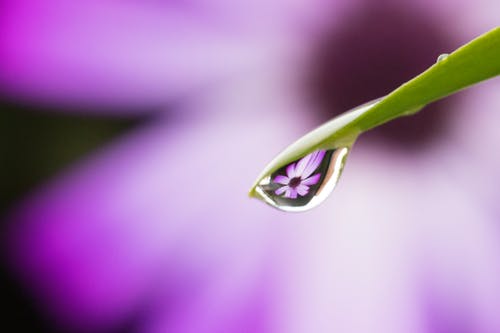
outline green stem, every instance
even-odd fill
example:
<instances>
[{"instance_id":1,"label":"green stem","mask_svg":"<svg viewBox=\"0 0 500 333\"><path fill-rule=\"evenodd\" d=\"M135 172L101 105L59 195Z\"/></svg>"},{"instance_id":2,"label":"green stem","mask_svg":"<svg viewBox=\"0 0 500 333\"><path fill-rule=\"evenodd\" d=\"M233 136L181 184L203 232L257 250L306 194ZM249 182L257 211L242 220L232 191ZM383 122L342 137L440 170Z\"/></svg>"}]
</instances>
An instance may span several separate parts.
<instances>
[{"instance_id":1,"label":"green stem","mask_svg":"<svg viewBox=\"0 0 500 333\"><path fill-rule=\"evenodd\" d=\"M456 50L443 60L438 62L418 76L404 84L392 92L368 111L353 121L352 125L357 127L362 131L368 130L400 116L407 114L413 110L417 111L426 105L476 83L491 78L500 74L500 27L497 27Z\"/></svg>"}]
</instances>

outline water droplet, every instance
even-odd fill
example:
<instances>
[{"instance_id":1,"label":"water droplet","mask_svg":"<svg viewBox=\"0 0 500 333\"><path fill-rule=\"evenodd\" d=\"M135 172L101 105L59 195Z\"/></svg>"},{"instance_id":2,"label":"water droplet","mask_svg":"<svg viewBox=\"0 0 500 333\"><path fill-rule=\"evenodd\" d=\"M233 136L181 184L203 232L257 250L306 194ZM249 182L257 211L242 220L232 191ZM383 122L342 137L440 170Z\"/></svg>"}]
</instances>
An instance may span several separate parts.
<instances>
[{"instance_id":1,"label":"water droplet","mask_svg":"<svg viewBox=\"0 0 500 333\"><path fill-rule=\"evenodd\" d=\"M442 54L440 54L437 59L437 63L438 63L446 59L449 55L450 54L444 53Z\"/></svg>"},{"instance_id":2,"label":"water droplet","mask_svg":"<svg viewBox=\"0 0 500 333\"><path fill-rule=\"evenodd\" d=\"M265 177L260 181L255 190L258 197L270 205L284 211L295 212L308 210L316 206L326 199L336 185L343 169L346 157L349 151L347 147L343 147L332 150L318 150L288 164L283 166L273 173Z\"/></svg>"}]
</instances>

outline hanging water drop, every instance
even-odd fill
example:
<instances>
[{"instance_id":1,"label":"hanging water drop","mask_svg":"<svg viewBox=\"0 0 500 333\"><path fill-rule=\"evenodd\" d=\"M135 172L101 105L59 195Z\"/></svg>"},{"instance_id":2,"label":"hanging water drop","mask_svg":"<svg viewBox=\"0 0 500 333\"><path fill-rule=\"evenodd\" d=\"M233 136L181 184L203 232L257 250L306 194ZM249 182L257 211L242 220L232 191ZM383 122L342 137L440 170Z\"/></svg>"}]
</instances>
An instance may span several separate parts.
<instances>
[{"instance_id":1,"label":"hanging water drop","mask_svg":"<svg viewBox=\"0 0 500 333\"><path fill-rule=\"evenodd\" d=\"M257 195L268 204L283 211L291 211L295 212L308 210L316 206L326 199L336 185L343 169L346 157L350 149L345 147L329 150L317 150L307 155L280 168L271 174L263 177L255 189Z\"/></svg>"},{"instance_id":2,"label":"hanging water drop","mask_svg":"<svg viewBox=\"0 0 500 333\"><path fill-rule=\"evenodd\" d=\"M367 129L357 125L360 120L369 113L372 108L384 99L380 98L359 106L331 120L305 135L289 146L267 165L250 190L249 196L257 198L276 208L284 211L293 212L309 210L324 201L334 188L337 183L343 169L346 158L352 146L361 132Z\"/></svg>"},{"instance_id":3,"label":"hanging water drop","mask_svg":"<svg viewBox=\"0 0 500 333\"><path fill-rule=\"evenodd\" d=\"M438 57L436 62L439 63L445 60L446 60L446 58L450 55L446 53L442 53L444 54L440 54Z\"/></svg>"}]
</instances>

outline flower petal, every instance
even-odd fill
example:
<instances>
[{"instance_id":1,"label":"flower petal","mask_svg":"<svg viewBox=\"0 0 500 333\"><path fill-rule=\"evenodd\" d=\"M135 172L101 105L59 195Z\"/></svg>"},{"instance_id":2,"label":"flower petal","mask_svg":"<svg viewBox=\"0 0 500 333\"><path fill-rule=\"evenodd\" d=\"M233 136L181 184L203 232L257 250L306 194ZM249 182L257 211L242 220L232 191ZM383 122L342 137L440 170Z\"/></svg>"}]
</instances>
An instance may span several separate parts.
<instances>
[{"instance_id":1,"label":"flower petal","mask_svg":"<svg viewBox=\"0 0 500 333\"><path fill-rule=\"evenodd\" d=\"M244 195L237 195L260 166L259 159L242 159L240 154L227 155L227 151L243 151L250 156L261 154L264 146L270 155L283 143L272 145L280 119L274 118L264 130L261 121L240 115L231 124L230 129L225 122L212 122L171 126L158 121L137 133L133 133L103 151L33 198L21 204L10 219L12 229L9 234L11 259L29 286L39 292L40 299L49 306L61 324L78 327L93 326L90 332L121 322L149 298L151 290L163 287L171 299L170 307L171 311L182 311L184 300L199 296L212 288L211 281L222 281L216 274L227 271L227 259L232 258L265 266L258 258L266 251L271 223L281 217L274 210L246 199ZM238 140L242 132L250 129L264 131L258 140ZM173 177L170 175L198 175L206 172L210 177ZM243 301L243 294L235 294L234 302ZM224 311L229 311L231 304L225 304ZM225 180L214 183L214 179Z\"/></svg>"},{"instance_id":2,"label":"flower petal","mask_svg":"<svg viewBox=\"0 0 500 333\"><path fill-rule=\"evenodd\" d=\"M296 165L295 163L291 163L286 169L287 175L290 179L296 177Z\"/></svg>"},{"instance_id":3,"label":"flower petal","mask_svg":"<svg viewBox=\"0 0 500 333\"><path fill-rule=\"evenodd\" d=\"M287 177L282 175L278 175L274 178L273 182L284 185L288 185L290 178Z\"/></svg>"},{"instance_id":4,"label":"flower petal","mask_svg":"<svg viewBox=\"0 0 500 333\"><path fill-rule=\"evenodd\" d=\"M289 188L289 186L283 186L281 187L276 190L275 189L275 194L278 195L280 195L287 191Z\"/></svg>"},{"instance_id":5,"label":"flower petal","mask_svg":"<svg viewBox=\"0 0 500 333\"><path fill-rule=\"evenodd\" d=\"M295 188L291 188L289 187L286 192L285 196L292 199L296 199L297 197L297 190Z\"/></svg>"},{"instance_id":6,"label":"flower petal","mask_svg":"<svg viewBox=\"0 0 500 333\"><path fill-rule=\"evenodd\" d=\"M305 196L309 191L309 187L303 184L298 185L296 188L297 193L301 196Z\"/></svg>"},{"instance_id":7,"label":"flower petal","mask_svg":"<svg viewBox=\"0 0 500 333\"><path fill-rule=\"evenodd\" d=\"M308 178L301 181L301 184L308 185L313 185L317 184L321 176L322 175L318 173Z\"/></svg>"},{"instance_id":8,"label":"flower petal","mask_svg":"<svg viewBox=\"0 0 500 333\"><path fill-rule=\"evenodd\" d=\"M312 157L304 168L302 173L301 174L302 178L306 178L314 172L320 165L326 153L326 151L324 150L320 150L315 152L313 157Z\"/></svg>"},{"instance_id":9,"label":"flower petal","mask_svg":"<svg viewBox=\"0 0 500 333\"><path fill-rule=\"evenodd\" d=\"M15 97L47 102L68 104L82 109L96 106L109 108L109 112L130 112L137 109L143 110L147 107L157 110L159 105L181 94L185 94L208 83L253 64L263 51L261 40L253 42L229 30L210 25L187 11L181 12L173 5L150 3L146 5L125 1L98 1L20 0L2 3L2 13L0 27L0 90Z\"/></svg>"}]
</instances>

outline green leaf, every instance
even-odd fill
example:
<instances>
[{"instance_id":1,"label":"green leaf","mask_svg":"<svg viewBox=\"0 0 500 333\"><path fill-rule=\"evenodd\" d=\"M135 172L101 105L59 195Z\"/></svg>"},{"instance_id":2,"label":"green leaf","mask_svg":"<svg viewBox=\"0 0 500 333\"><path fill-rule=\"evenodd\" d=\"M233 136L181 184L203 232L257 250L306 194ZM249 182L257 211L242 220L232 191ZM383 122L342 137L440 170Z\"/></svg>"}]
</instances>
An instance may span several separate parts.
<instances>
[{"instance_id":1,"label":"green leaf","mask_svg":"<svg viewBox=\"0 0 500 333\"><path fill-rule=\"evenodd\" d=\"M378 126L398 117L410 115L421 110L426 105L484 80L500 75L500 26L467 43L447 56L440 56L439 60L427 70L384 97L361 106L345 113L324 124L306 135L291 145L280 154L266 167L250 190L249 196L257 196L255 190L260 181L282 167L318 149L334 149L340 147L350 147L361 133Z\"/></svg>"}]
</instances>

